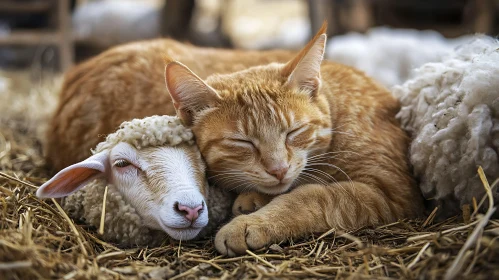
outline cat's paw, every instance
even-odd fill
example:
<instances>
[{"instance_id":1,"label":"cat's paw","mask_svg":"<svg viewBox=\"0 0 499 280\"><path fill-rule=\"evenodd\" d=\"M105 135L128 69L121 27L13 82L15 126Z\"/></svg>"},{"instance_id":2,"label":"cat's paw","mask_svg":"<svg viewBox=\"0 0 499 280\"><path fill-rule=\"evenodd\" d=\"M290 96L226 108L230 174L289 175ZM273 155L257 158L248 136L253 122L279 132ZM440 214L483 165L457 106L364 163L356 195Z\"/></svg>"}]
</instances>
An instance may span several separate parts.
<instances>
[{"instance_id":1,"label":"cat's paw","mask_svg":"<svg viewBox=\"0 0 499 280\"><path fill-rule=\"evenodd\" d=\"M239 194L234 203L232 209L232 213L236 216L253 213L267 204L272 200L271 196L263 194L256 192L247 192Z\"/></svg>"},{"instance_id":2,"label":"cat's paw","mask_svg":"<svg viewBox=\"0 0 499 280\"><path fill-rule=\"evenodd\" d=\"M247 249L254 250L262 248L272 242L271 239L268 228L265 227L266 223L252 215L244 215L235 218L226 225L222 227L216 235L215 240L215 247L221 254L233 257L239 255L245 254Z\"/></svg>"}]
</instances>

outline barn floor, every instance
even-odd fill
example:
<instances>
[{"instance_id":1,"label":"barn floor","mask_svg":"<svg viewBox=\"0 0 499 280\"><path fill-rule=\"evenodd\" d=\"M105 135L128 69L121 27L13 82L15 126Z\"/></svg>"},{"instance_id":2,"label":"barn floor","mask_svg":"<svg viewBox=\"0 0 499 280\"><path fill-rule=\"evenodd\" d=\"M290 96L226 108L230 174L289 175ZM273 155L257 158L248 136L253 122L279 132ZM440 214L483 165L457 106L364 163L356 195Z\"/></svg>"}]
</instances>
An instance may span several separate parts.
<instances>
[{"instance_id":1,"label":"barn floor","mask_svg":"<svg viewBox=\"0 0 499 280\"><path fill-rule=\"evenodd\" d=\"M0 72L0 275L9 279L44 279L48 278L65 279L215 279L306 278L399 279L441 279L499 279L499 220L493 220L484 215L464 211L464 217L455 217L439 222L433 221L433 213L421 220L405 220L390 224L343 233L332 230L323 234L312 235L307 238L287 241L242 257L228 258L219 255L213 248L213 239L181 243L173 241L156 248L144 248L121 249L102 241L94 228L89 228L82 224L75 224L53 200L40 200L33 195L37 187L49 178L45 169L38 136L53 102L56 85L50 77L37 78L35 83L30 73L10 73Z\"/></svg>"}]
</instances>

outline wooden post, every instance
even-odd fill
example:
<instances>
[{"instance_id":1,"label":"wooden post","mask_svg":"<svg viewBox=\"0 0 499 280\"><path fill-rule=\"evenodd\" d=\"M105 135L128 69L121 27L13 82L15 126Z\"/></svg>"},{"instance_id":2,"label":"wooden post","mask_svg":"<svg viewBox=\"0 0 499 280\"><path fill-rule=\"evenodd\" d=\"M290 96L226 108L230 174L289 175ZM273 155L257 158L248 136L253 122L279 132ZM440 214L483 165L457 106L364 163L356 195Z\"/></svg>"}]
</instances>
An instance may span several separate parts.
<instances>
[{"instance_id":1,"label":"wooden post","mask_svg":"<svg viewBox=\"0 0 499 280\"><path fill-rule=\"evenodd\" d=\"M335 0L308 0L307 3L308 3L309 15L311 26L311 32L312 36L321 26L324 20L328 20L328 28L327 33L328 37L336 34L341 32L339 22L339 18L335 16L338 6Z\"/></svg>"},{"instance_id":2,"label":"wooden post","mask_svg":"<svg viewBox=\"0 0 499 280\"><path fill-rule=\"evenodd\" d=\"M189 37L190 29L190 25L192 17L195 4L195 0L166 0L161 15L161 36L168 36L181 41L186 39Z\"/></svg>"},{"instance_id":3,"label":"wooden post","mask_svg":"<svg viewBox=\"0 0 499 280\"><path fill-rule=\"evenodd\" d=\"M473 32L482 33L491 33L493 25L495 13L494 12L494 3L489 0L475 0L475 18L473 24Z\"/></svg>"},{"instance_id":4,"label":"wooden post","mask_svg":"<svg viewBox=\"0 0 499 280\"><path fill-rule=\"evenodd\" d=\"M59 43L59 47L61 66L61 70L65 71L73 65L74 57L73 39L71 32L71 27L72 23L70 15L69 0L58 0L58 5L57 9L58 17L58 29Z\"/></svg>"}]
</instances>

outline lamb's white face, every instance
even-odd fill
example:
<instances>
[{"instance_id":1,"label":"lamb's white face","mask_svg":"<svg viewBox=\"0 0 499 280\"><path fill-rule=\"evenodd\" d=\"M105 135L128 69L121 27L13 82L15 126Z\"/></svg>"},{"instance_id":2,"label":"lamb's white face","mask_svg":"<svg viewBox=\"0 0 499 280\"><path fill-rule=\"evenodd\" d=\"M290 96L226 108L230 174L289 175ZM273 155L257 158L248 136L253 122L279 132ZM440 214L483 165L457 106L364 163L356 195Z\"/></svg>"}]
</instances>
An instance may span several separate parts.
<instances>
[{"instance_id":1,"label":"lamb's white face","mask_svg":"<svg viewBox=\"0 0 499 280\"><path fill-rule=\"evenodd\" d=\"M121 142L110 150L105 150L94 155L83 161L70 166L62 170L38 189L37 196L42 197L63 197L75 192L96 178L103 178L117 187L126 201L133 206L142 219L144 226L154 229L163 230L173 238L181 240L193 239L208 222L208 209L205 200L208 185L205 176L205 167L197 146L184 144L176 146L149 147L139 150L128 144Z\"/></svg>"},{"instance_id":2,"label":"lamb's white face","mask_svg":"<svg viewBox=\"0 0 499 280\"><path fill-rule=\"evenodd\" d=\"M207 185L204 173L204 164L195 145L183 145L175 147L166 146L160 147L150 147L138 150L126 143L120 143L109 152L109 161L111 174L108 174L108 180L119 189L123 196L136 210L143 220L145 226L154 229L163 230L175 239L186 240L194 238L208 222L208 209L205 201Z\"/></svg>"}]
</instances>

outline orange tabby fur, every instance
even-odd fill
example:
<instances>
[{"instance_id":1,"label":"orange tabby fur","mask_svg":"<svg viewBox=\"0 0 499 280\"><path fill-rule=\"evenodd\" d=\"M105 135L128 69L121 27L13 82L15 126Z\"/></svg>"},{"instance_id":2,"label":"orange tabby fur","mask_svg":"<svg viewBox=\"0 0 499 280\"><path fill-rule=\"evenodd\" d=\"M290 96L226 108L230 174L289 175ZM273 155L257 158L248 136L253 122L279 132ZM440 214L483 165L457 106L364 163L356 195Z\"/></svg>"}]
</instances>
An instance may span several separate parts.
<instances>
[{"instance_id":1,"label":"orange tabby fur","mask_svg":"<svg viewBox=\"0 0 499 280\"><path fill-rule=\"evenodd\" d=\"M164 86L164 63L162 58L165 54L180 60L197 72L203 78L214 73L227 73L245 69L250 66L279 61L284 62L292 57L293 52L280 50L260 52L201 48L167 39L154 40L131 43L113 48L73 68L66 74L60 95L59 102L48 129L45 146L46 159L55 172L90 156L90 149L95 147L97 143L104 140L107 134L114 132L123 121L154 115L174 115L175 111Z\"/></svg>"},{"instance_id":2,"label":"orange tabby fur","mask_svg":"<svg viewBox=\"0 0 499 280\"><path fill-rule=\"evenodd\" d=\"M258 249L268 244L292 237L300 237L313 232L323 232L332 228L351 229L369 225L392 222L401 218L417 216L423 208L421 196L410 173L406 155L408 140L395 118L400 104L386 89L359 71L346 66L326 61L322 62L326 38L324 26L300 53L286 64L275 63L251 68L230 74L212 75L203 80L183 64L172 60L166 67L166 83L178 115L192 128L201 152L207 163L209 179L220 186L242 192L247 191L277 196L266 205L251 214L238 216L222 228L216 236L215 245L219 252L230 255L244 254L246 249ZM242 199L241 206L249 201Z\"/></svg>"}]
</instances>

